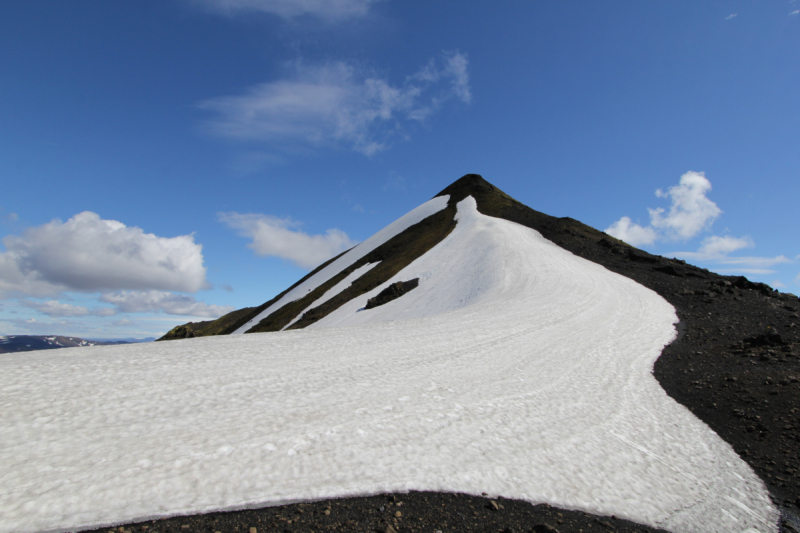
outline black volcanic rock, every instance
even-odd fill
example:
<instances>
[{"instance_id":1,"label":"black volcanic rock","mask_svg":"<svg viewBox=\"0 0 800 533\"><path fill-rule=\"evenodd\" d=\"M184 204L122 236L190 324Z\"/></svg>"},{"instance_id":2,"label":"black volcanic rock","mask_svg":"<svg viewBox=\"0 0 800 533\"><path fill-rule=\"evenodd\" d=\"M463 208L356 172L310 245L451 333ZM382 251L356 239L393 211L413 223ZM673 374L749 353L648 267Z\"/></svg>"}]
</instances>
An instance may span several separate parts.
<instances>
[{"instance_id":1,"label":"black volcanic rock","mask_svg":"<svg viewBox=\"0 0 800 533\"><path fill-rule=\"evenodd\" d=\"M368 310L385 304L396 299L417 287L419 283L419 277L405 282L399 281L390 285L373 298L368 299L365 309Z\"/></svg>"}]
</instances>

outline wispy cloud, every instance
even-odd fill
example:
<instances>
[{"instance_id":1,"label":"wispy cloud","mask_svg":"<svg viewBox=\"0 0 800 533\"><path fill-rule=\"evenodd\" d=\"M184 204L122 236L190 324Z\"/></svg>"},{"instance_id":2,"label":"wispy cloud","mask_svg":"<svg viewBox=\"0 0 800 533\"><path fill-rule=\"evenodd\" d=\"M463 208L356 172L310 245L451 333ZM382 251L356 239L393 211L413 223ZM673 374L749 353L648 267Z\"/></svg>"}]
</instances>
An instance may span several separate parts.
<instances>
[{"instance_id":1,"label":"wispy cloud","mask_svg":"<svg viewBox=\"0 0 800 533\"><path fill-rule=\"evenodd\" d=\"M651 244L658 240L688 240L710 226L722 212L717 205L705 196L711 189L711 183L702 172L690 171L681 176L679 184L670 188L665 192L657 189L656 196L660 198L670 198L671 204L668 214L664 208L648 209L650 217L650 226L643 226L633 223L629 217L623 217L605 230L606 233L635 246Z\"/></svg>"},{"instance_id":2,"label":"wispy cloud","mask_svg":"<svg viewBox=\"0 0 800 533\"><path fill-rule=\"evenodd\" d=\"M792 263L790 259L783 255L772 257L762 257L752 256L730 257L723 255L711 256L698 252L677 252L669 255L681 259L718 265L721 265L714 270L721 273L729 273L774 274L776 270L769 268L779 264Z\"/></svg>"},{"instance_id":3,"label":"wispy cloud","mask_svg":"<svg viewBox=\"0 0 800 533\"><path fill-rule=\"evenodd\" d=\"M54 296L64 291L93 292L123 289L145 290L154 289L193 292L207 287L201 246L195 243L192 235L167 238L145 233L138 227L129 227L118 221L101 219L97 214L87 211L76 215L65 222L58 220L25 230L22 236L7 236L2 241L8 251L0 253L0 296L21 295L40 297Z\"/></svg>"},{"instance_id":4,"label":"wispy cloud","mask_svg":"<svg viewBox=\"0 0 800 533\"><path fill-rule=\"evenodd\" d=\"M730 20L738 16L738 14L737 13L733 13L724 18L726 19L724 20Z\"/></svg>"},{"instance_id":5,"label":"wispy cloud","mask_svg":"<svg viewBox=\"0 0 800 533\"><path fill-rule=\"evenodd\" d=\"M50 300L43 302L37 302L27 299L23 299L18 301L22 306L33 309L41 313L51 317L78 317L90 315L99 316L111 316L117 313L114 309L106 307L101 307L92 309L82 306L76 306L71 304L59 302L58 300Z\"/></svg>"},{"instance_id":6,"label":"wispy cloud","mask_svg":"<svg viewBox=\"0 0 800 533\"><path fill-rule=\"evenodd\" d=\"M720 258L724 257L728 254L746 248L752 248L756 245L751 238L747 236L740 238L729 236L722 237L718 236L712 236L707 238L703 241L697 254L709 258Z\"/></svg>"},{"instance_id":7,"label":"wispy cloud","mask_svg":"<svg viewBox=\"0 0 800 533\"><path fill-rule=\"evenodd\" d=\"M229 15L245 12L260 12L272 14L287 19L308 15L331 21L337 21L366 15L371 5L381 0L191 0L196 4L216 12Z\"/></svg>"},{"instance_id":8,"label":"wispy cloud","mask_svg":"<svg viewBox=\"0 0 800 533\"><path fill-rule=\"evenodd\" d=\"M373 75L344 62L334 62L312 66L297 62L292 65L290 75L285 79L258 85L247 90L245 94L211 99L200 103L199 107L214 114L205 124L209 131L222 137L273 144L283 148L331 146L343 145L369 156L387 148L393 139L399 136L406 125L425 121L447 101L453 99L466 103L471 101L467 56L455 51L444 53L398 85L392 85L387 79Z\"/></svg>"},{"instance_id":9,"label":"wispy cloud","mask_svg":"<svg viewBox=\"0 0 800 533\"><path fill-rule=\"evenodd\" d=\"M102 295L99 300L114 305L119 312L130 313L163 312L167 314L213 318L217 318L234 310L232 306L211 305L201 302L190 296L161 291L152 290L150 291L120 291Z\"/></svg>"},{"instance_id":10,"label":"wispy cloud","mask_svg":"<svg viewBox=\"0 0 800 533\"><path fill-rule=\"evenodd\" d=\"M217 214L219 220L237 231L242 236L253 240L248 246L260 256L272 256L286 259L303 268L313 268L356 244L340 229L330 229L323 235L310 235L299 230L300 224L288 218L281 218L260 214L241 214L233 212Z\"/></svg>"},{"instance_id":11,"label":"wispy cloud","mask_svg":"<svg viewBox=\"0 0 800 533\"><path fill-rule=\"evenodd\" d=\"M745 274L760 275L766 275L775 274L777 271L770 269L744 268L714 268L715 272L722 274L736 274L741 275Z\"/></svg>"},{"instance_id":12,"label":"wispy cloud","mask_svg":"<svg viewBox=\"0 0 800 533\"><path fill-rule=\"evenodd\" d=\"M790 16L795 16L800 15L800 10L796 10L789 13Z\"/></svg>"},{"instance_id":13,"label":"wispy cloud","mask_svg":"<svg viewBox=\"0 0 800 533\"><path fill-rule=\"evenodd\" d=\"M735 272L755 274L769 274L776 273L770 267L779 264L793 262L784 255L772 257L740 256L730 258L729 254L745 248L751 248L755 246L753 240L748 237L737 238L729 236L724 237L712 236L705 239L697 252L678 252L670 255L682 259L698 262L710 263L723 266L723 268L715 268L719 272ZM735 266L735 268L725 268L725 266Z\"/></svg>"},{"instance_id":14,"label":"wispy cloud","mask_svg":"<svg viewBox=\"0 0 800 533\"><path fill-rule=\"evenodd\" d=\"M11 319L2 319L0 321L12 325L11 329L5 331L19 331L26 334L63 335L72 335L72 332L84 326L78 322L71 320L45 321L40 321L34 318L26 319L21 319L13 318Z\"/></svg>"}]
</instances>

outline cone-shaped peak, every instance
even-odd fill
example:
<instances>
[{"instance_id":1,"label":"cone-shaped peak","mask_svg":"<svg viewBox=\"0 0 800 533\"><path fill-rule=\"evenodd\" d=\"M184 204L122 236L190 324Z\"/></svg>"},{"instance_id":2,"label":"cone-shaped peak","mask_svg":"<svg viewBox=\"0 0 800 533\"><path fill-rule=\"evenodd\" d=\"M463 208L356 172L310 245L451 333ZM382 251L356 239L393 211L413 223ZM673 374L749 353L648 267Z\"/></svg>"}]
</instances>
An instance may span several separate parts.
<instances>
[{"instance_id":1,"label":"cone-shaped peak","mask_svg":"<svg viewBox=\"0 0 800 533\"><path fill-rule=\"evenodd\" d=\"M435 196L451 195L450 204L452 205L466 197L471 195L474 197L481 196L493 192L503 193L499 189L487 181L480 174L466 174L451 184Z\"/></svg>"}]
</instances>

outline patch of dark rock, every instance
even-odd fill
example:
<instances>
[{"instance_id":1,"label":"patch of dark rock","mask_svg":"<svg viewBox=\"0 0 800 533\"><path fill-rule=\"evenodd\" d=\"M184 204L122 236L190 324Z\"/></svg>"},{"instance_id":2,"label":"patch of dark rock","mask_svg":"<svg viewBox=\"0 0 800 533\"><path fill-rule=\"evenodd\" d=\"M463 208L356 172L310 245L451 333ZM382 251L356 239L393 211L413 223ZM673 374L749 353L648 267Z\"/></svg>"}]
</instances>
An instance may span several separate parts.
<instances>
[{"instance_id":1,"label":"patch of dark rock","mask_svg":"<svg viewBox=\"0 0 800 533\"><path fill-rule=\"evenodd\" d=\"M774 328L768 327L764 332L757 335L745 338L743 342L746 345L753 347L759 347L768 346L770 347L785 346L786 343L778 332Z\"/></svg>"},{"instance_id":2,"label":"patch of dark rock","mask_svg":"<svg viewBox=\"0 0 800 533\"><path fill-rule=\"evenodd\" d=\"M482 497L456 493L410 492L401 494L386 494L288 505L190 516L181 516L117 526L112 529L134 533L170 533L201 532L239 533L251 531L253 527L257 533L290 532L306 533L313 531L319 533L350 531L392 533L427 533L453 531L468 533L498 532L521 533L554 533L614 531L620 533L660 533L664 531L610 516L597 516L577 511L562 510L545 504L534 505L525 501ZM86 533L108 533L112 528L105 527Z\"/></svg>"},{"instance_id":3,"label":"patch of dark rock","mask_svg":"<svg viewBox=\"0 0 800 533\"><path fill-rule=\"evenodd\" d=\"M399 281L390 285L373 298L368 299L365 309L371 309L383 305L400 297L417 287L419 283L419 278L406 281Z\"/></svg>"},{"instance_id":4,"label":"patch of dark rock","mask_svg":"<svg viewBox=\"0 0 800 533\"><path fill-rule=\"evenodd\" d=\"M658 266L653 268L654 271L659 272L673 276L682 277L686 274L681 270L672 265L665 265L663 266Z\"/></svg>"}]
</instances>

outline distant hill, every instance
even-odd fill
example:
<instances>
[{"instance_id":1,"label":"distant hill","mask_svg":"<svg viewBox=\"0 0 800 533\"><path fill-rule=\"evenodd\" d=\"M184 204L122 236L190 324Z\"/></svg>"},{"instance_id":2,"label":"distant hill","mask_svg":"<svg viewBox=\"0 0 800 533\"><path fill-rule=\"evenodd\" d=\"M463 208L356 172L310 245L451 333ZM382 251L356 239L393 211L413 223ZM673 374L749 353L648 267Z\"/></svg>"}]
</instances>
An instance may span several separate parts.
<instances>
[{"instance_id":1,"label":"distant hill","mask_svg":"<svg viewBox=\"0 0 800 533\"><path fill-rule=\"evenodd\" d=\"M55 349L71 347L79 347L101 345L127 344L141 342L152 342L155 338L139 339L116 339L88 340L77 337L73 337L52 335L34 336L30 335L10 335L6 336L0 336L0 353L7 353Z\"/></svg>"}]
</instances>

